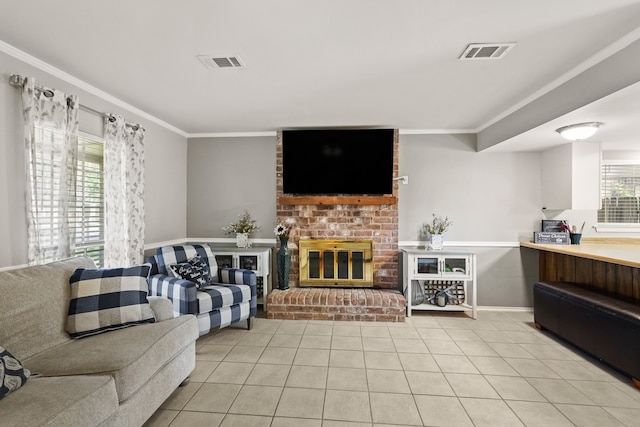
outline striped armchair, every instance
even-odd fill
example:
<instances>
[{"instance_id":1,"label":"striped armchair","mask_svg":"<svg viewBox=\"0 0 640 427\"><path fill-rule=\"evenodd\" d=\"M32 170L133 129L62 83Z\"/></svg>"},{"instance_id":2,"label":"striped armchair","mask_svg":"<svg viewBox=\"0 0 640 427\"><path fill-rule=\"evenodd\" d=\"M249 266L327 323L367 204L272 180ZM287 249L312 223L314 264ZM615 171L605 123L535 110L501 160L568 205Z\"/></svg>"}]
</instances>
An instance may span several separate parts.
<instances>
[{"instance_id":1,"label":"striped armchair","mask_svg":"<svg viewBox=\"0 0 640 427\"><path fill-rule=\"evenodd\" d=\"M247 327L251 330L251 317L255 317L257 312L257 279L255 273L249 270L226 268L218 268L214 254L208 245L182 245L161 247L157 249L156 255L147 257L146 262L151 263L152 267L149 280L149 296L163 296L172 301L174 313L176 317L187 314L194 314L198 321L200 336L206 334L215 328L222 328L247 319ZM211 283L198 288L194 282L176 276L169 266L189 261L197 255L209 265Z\"/></svg>"}]
</instances>

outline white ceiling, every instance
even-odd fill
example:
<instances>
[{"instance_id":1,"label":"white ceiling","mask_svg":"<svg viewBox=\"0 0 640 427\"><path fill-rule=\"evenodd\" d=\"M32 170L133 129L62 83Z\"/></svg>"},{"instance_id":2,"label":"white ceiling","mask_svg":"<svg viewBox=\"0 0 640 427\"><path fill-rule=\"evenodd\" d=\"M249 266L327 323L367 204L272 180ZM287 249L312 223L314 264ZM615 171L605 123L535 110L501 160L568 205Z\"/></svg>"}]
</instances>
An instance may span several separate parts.
<instances>
[{"instance_id":1,"label":"white ceiling","mask_svg":"<svg viewBox=\"0 0 640 427\"><path fill-rule=\"evenodd\" d=\"M638 129L640 106L640 82L626 88L548 122L487 149L492 152L505 151L539 151L568 142L563 139L556 133L556 129L571 124L599 121L605 124L593 137L589 138L589 142L600 142L605 150L617 150L640 149L640 138L638 138Z\"/></svg>"},{"instance_id":2,"label":"white ceiling","mask_svg":"<svg viewBox=\"0 0 640 427\"><path fill-rule=\"evenodd\" d=\"M494 122L522 101L640 27L640 0L549 0L527 1L499 0L257 0L112 0L107 3L83 0L24 0L20 2L0 0L0 40L140 109L190 135L235 132L265 132L289 127L386 126L405 130L476 131ZM501 60L458 61L468 43L515 42L516 46ZM212 70L203 67L196 55L240 55L247 68ZM609 121L606 110L587 120Z\"/></svg>"}]
</instances>

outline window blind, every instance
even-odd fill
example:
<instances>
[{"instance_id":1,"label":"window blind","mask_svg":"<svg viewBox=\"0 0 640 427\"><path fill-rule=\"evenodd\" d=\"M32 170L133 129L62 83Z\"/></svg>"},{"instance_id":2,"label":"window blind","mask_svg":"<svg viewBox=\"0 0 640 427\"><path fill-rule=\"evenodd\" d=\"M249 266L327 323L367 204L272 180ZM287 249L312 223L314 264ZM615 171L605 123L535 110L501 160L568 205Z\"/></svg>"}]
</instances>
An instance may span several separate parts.
<instances>
[{"instance_id":1,"label":"window blind","mask_svg":"<svg viewBox=\"0 0 640 427\"><path fill-rule=\"evenodd\" d=\"M70 221L70 227L74 236L75 246L75 255L89 255L99 267L104 266L104 193L103 142L96 139L82 134L78 139L78 148L75 192L72 198Z\"/></svg>"},{"instance_id":2,"label":"window blind","mask_svg":"<svg viewBox=\"0 0 640 427\"><path fill-rule=\"evenodd\" d=\"M603 164L601 171L601 208L598 212L598 223L619 223L636 224L640 223L640 164Z\"/></svg>"}]
</instances>

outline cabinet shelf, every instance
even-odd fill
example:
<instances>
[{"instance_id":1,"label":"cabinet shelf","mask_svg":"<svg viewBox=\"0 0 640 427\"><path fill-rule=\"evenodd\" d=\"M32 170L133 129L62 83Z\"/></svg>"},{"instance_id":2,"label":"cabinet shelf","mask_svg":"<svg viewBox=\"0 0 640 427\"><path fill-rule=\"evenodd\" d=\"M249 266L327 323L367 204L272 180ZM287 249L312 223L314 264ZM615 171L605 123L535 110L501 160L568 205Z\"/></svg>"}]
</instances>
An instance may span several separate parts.
<instances>
[{"instance_id":1,"label":"cabinet shelf","mask_svg":"<svg viewBox=\"0 0 640 427\"><path fill-rule=\"evenodd\" d=\"M410 317L413 310L445 311L455 312L468 311L473 319L476 319L477 290L476 271L476 253L465 252L433 251L422 249L402 249L403 257L403 288L407 301L407 316ZM425 301L421 304L413 305L411 296L414 286L425 287ZM437 302L434 298L438 298Z\"/></svg>"}]
</instances>

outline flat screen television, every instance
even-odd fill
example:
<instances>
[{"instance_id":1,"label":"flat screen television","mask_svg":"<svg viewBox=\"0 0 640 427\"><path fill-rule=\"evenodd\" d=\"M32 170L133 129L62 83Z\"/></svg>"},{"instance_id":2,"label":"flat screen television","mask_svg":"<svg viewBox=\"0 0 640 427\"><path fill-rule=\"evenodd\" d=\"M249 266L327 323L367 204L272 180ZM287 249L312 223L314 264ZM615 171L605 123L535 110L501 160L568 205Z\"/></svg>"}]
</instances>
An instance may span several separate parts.
<instances>
[{"instance_id":1,"label":"flat screen television","mask_svg":"<svg viewBox=\"0 0 640 427\"><path fill-rule=\"evenodd\" d=\"M293 195L385 195L393 193L394 129L334 129L306 130L284 130L282 135L283 179L283 193Z\"/></svg>"}]
</instances>

